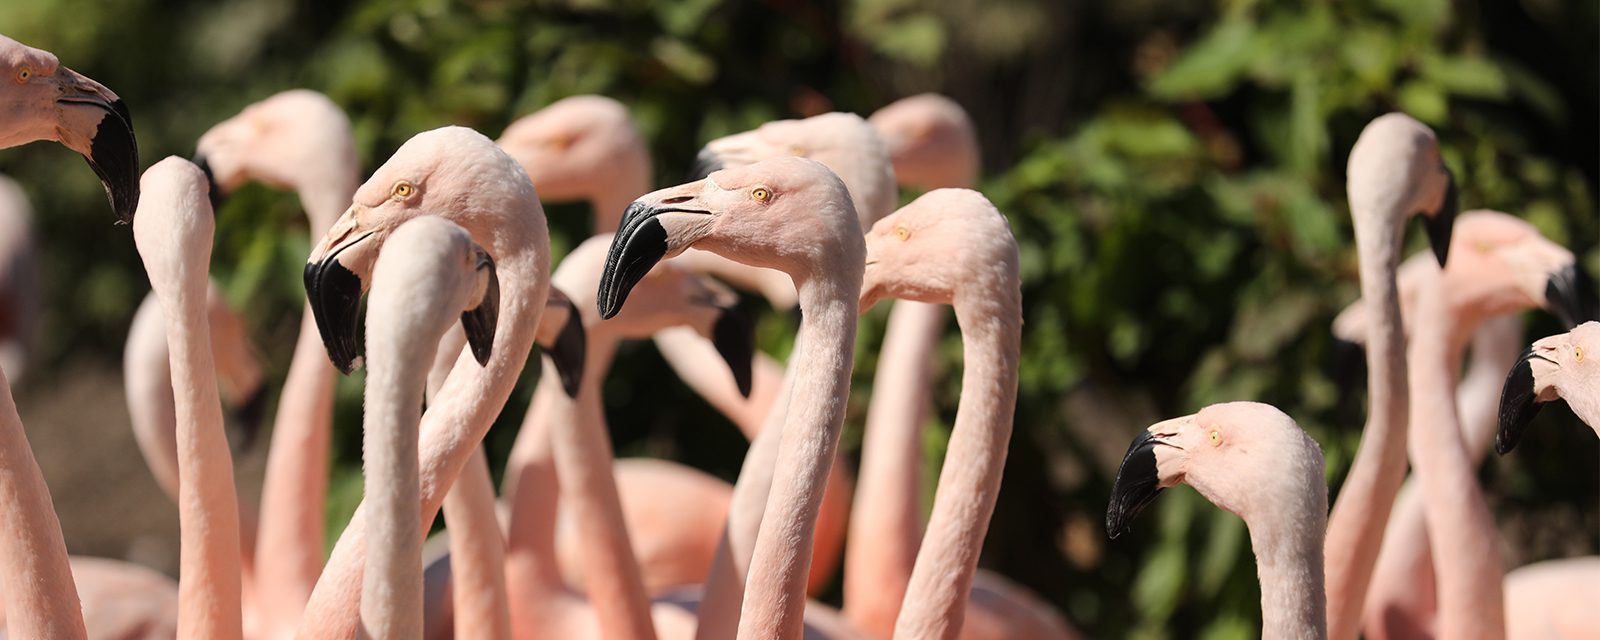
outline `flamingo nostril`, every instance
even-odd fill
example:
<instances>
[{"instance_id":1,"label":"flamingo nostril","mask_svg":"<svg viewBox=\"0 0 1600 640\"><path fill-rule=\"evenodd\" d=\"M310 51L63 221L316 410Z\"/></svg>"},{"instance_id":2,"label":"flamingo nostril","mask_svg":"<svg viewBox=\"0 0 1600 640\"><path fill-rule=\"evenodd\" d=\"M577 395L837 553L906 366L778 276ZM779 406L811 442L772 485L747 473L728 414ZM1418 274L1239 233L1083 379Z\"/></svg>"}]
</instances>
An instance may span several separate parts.
<instances>
[{"instance_id":1,"label":"flamingo nostril","mask_svg":"<svg viewBox=\"0 0 1600 640\"><path fill-rule=\"evenodd\" d=\"M675 197L664 200L662 204L677 204L681 203L686 202L693 198L690 196L678 196L680 197Z\"/></svg>"}]
</instances>

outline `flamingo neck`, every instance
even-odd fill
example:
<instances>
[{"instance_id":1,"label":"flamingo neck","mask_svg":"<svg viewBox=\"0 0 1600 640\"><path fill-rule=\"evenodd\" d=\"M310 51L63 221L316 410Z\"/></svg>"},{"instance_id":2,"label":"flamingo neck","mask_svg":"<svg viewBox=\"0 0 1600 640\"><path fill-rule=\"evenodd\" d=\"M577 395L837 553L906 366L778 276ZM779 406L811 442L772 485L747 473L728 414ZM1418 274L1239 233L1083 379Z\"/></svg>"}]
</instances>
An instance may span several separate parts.
<instances>
[{"instance_id":1,"label":"flamingo neck","mask_svg":"<svg viewBox=\"0 0 1600 640\"><path fill-rule=\"evenodd\" d=\"M0 371L0 526L5 527L0 537L0 580L3 590L7 634L14 637L83 639L87 635L59 521L42 474L30 448L4 373Z\"/></svg>"},{"instance_id":2,"label":"flamingo neck","mask_svg":"<svg viewBox=\"0 0 1600 640\"><path fill-rule=\"evenodd\" d=\"M1301 506L1285 518L1258 519L1248 524L1261 590L1262 638L1290 638L1327 639L1326 597L1324 590L1322 535L1326 524L1326 493L1321 493L1322 499L1297 502Z\"/></svg>"},{"instance_id":3,"label":"flamingo neck","mask_svg":"<svg viewBox=\"0 0 1600 640\"><path fill-rule=\"evenodd\" d=\"M956 313L963 340L964 373L960 402L929 523L905 597L905 606L896 623L896 637L955 638L960 631L978 558L1000 487L1015 410L1021 334L1021 296L1017 280L1011 279L1006 285L981 287L985 294L957 299Z\"/></svg>"},{"instance_id":4,"label":"flamingo neck","mask_svg":"<svg viewBox=\"0 0 1600 640\"><path fill-rule=\"evenodd\" d=\"M739 628L738 638L800 637L815 521L846 409L852 365L863 259L858 235L855 251L832 261L844 271L815 277L794 276L803 316L791 359L792 389L772 485L753 553Z\"/></svg>"}]
</instances>

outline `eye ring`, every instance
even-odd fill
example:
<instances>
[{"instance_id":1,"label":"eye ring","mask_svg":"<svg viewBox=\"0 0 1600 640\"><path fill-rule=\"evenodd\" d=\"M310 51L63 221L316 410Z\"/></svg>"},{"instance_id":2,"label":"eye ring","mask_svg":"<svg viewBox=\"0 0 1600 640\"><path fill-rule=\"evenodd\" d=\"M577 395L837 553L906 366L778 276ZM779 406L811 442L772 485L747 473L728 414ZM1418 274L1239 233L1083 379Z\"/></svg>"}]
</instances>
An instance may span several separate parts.
<instances>
[{"instance_id":1,"label":"eye ring","mask_svg":"<svg viewBox=\"0 0 1600 640\"><path fill-rule=\"evenodd\" d=\"M894 231L895 235L901 241L907 241L911 236L911 232L907 227L901 226L897 226Z\"/></svg>"},{"instance_id":2,"label":"eye ring","mask_svg":"<svg viewBox=\"0 0 1600 640\"><path fill-rule=\"evenodd\" d=\"M26 83L30 80L33 75L33 73L31 69L27 67L23 67L16 73L16 80L19 84Z\"/></svg>"},{"instance_id":3,"label":"eye ring","mask_svg":"<svg viewBox=\"0 0 1600 640\"><path fill-rule=\"evenodd\" d=\"M770 190L764 187L756 187L751 192L751 197L756 200L762 202L770 201L772 194Z\"/></svg>"},{"instance_id":4,"label":"eye ring","mask_svg":"<svg viewBox=\"0 0 1600 640\"><path fill-rule=\"evenodd\" d=\"M402 199L411 197L416 191L416 187L410 182L402 180L395 183L391 191L392 196Z\"/></svg>"},{"instance_id":5,"label":"eye ring","mask_svg":"<svg viewBox=\"0 0 1600 640\"><path fill-rule=\"evenodd\" d=\"M1220 445L1222 441L1222 436L1218 430L1211 430L1208 435L1209 440L1211 445L1215 447Z\"/></svg>"},{"instance_id":6,"label":"eye ring","mask_svg":"<svg viewBox=\"0 0 1600 640\"><path fill-rule=\"evenodd\" d=\"M1577 362L1582 362L1584 359L1584 353L1581 347L1574 346L1574 357Z\"/></svg>"}]
</instances>

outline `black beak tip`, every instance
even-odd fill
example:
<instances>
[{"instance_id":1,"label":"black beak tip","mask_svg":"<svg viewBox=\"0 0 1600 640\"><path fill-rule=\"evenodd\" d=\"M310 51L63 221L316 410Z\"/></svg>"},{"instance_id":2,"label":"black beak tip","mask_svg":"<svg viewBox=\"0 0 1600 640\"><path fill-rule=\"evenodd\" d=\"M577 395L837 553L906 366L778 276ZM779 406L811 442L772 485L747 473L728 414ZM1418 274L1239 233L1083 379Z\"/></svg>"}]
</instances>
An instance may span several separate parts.
<instances>
[{"instance_id":1,"label":"black beak tip","mask_svg":"<svg viewBox=\"0 0 1600 640\"><path fill-rule=\"evenodd\" d=\"M724 164L719 156L708 148L702 148L697 154L685 182L693 182L704 179L712 173L722 169Z\"/></svg>"},{"instance_id":2,"label":"black beak tip","mask_svg":"<svg viewBox=\"0 0 1600 640\"><path fill-rule=\"evenodd\" d=\"M748 398L753 387L754 324L749 316L736 305L723 310L714 325L712 339L715 347L729 367L741 396Z\"/></svg>"},{"instance_id":3,"label":"black beak tip","mask_svg":"<svg viewBox=\"0 0 1600 640\"><path fill-rule=\"evenodd\" d=\"M139 185L140 169L137 143L126 105L119 99L112 103L97 127L90 144L90 152L86 158L88 164L101 180L119 223L132 223L140 195Z\"/></svg>"},{"instance_id":4,"label":"black beak tip","mask_svg":"<svg viewBox=\"0 0 1600 640\"><path fill-rule=\"evenodd\" d=\"M1458 196L1452 173L1446 167L1447 184L1445 198L1439 209L1430 216L1424 216L1424 225L1433 251L1440 266L1446 265L1452 234L1454 221L1458 211Z\"/></svg>"},{"instance_id":5,"label":"black beak tip","mask_svg":"<svg viewBox=\"0 0 1600 640\"><path fill-rule=\"evenodd\" d=\"M209 164L208 160L204 154L197 153L191 160L202 172L206 177L210 202L214 212L220 209L226 198L220 186L217 182L213 171Z\"/></svg>"},{"instance_id":6,"label":"black beak tip","mask_svg":"<svg viewBox=\"0 0 1600 640\"><path fill-rule=\"evenodd\" d=\"M1107 511L1106 522L1108 538L1115 539L1130 530L1131 521L1163 491L1159 479L1154 448L1160 444L1150 432L1146 431L1139 434L1130 445L1113 484L1111 499Z\"/></svg>"},{"instance_id":7,"label":"black beak tip","mask_svg":"<svg viewBox=\"0 0 1600 640\"><path fill-rule=\"evenodd\" d=\"M354 369L358 358L361 340L360 301L362 291L360 278L333 259L328 259L320 263L308 263L303 271L309 304L331 362L342 374L349 375Z\"/></svg>"},{"instance_id":8,"label":"black beak tip","mask_svg":"<svg viewBox=\"0 0 1600 640\"><path fill-rule=\"evenodd\" d=\"M636 201L626 209L618 231L609 248L597 295L597 306L601 319L610 319L617 315L631 290L665 255L668 247L666 230L655 217L656 213L650 206Z\"/></svg>"},{"instance_id":9,"label":"black beak tip","mask_svg":"<svg viewBox=\"0 0 1600 640\"><path fill-rule=\"evenodd\" d=\"M1571 264L1550 275L1545 292L1547 305L1553 314L1570 330L1587 321L1600 320L1600 292L1597 292L1596 284L1586 271L1575 264Z\"/></svg>"},{"instance_id":10,"label":"black beak tip","mask_svg":"<svg viewBox=\"0 0 1600 640\"><path fill-rule=\"evenodd\" d=\"M564 391L570 398L575 398L579 393L583 375L586 356L586 333L581 315L569 298L566 302L568 309L568 320L553 344L546 351L560 379Z\"/></svg>"},{"instance_id":11,"label":"black beak tip","mask_svg":"<svg viewBox=\"0 0 1600 640\"><path fill-rule=\"evenodd\" d=\"M1496 452L1500 455L1505 455L1515 448L1541 408L1535 393L1535 385L1530 360L1535 357L1531 347L1520 356L1508 374L1502 389L1498 414L1498 425L1495 441Z\"/></svg>"}]
</instances>

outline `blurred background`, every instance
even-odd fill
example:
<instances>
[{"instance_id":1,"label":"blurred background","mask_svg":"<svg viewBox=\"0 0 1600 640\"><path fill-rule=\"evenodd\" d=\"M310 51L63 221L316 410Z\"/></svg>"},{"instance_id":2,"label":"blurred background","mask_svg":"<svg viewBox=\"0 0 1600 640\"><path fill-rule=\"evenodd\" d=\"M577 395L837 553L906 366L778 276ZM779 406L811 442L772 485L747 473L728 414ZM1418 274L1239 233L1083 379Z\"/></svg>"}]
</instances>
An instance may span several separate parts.
<instances>
[{"instance_id":1,"label":"blurred background","mask_svg":"<svg viewBox=\"0 0 1600 640\"><path fill-rule=\"evenodd\" d=\"M919 0L612 1L280 0L10 0L0 4L0 32L48 51L119 92L132 110L146 167L169 153L189 157L201 132L253 102L290 87L319 89L350 113L367 174L413 133L453 122L496 136L512 120L569 94L602 93L627 103L651 143L659 185L678 183L704 141L775 119L842 110L866 114L902 96L934 90L954 98L973 115L984 157L982 191L1008 215L1021 245L1026 321L1016 434L982 564L1037 590L1091 636L1249 638L1260 621L1255 572L1243 524L1186 489L1170 492L1122 538L1107 542L1102 522L1112 474L1135 430L1220 400L1261 400L1285 409L1322 444L1333 494L1347 471L1365 417L1364 382L1336 383L1329 322L1357 293L1356 260L1344 190L1345 157L1363 125L1378 114L1401 109L1436 129L1466 209L1493 208L1523 217L1600 272L1595 196L1600 175L1600 4L1582 0L1132 1ZM177 518L131 444L120 363L130 317L148 288L127 227L111 225L102 191L74 153L41 143L0 153L0 171L17 179L33 203L46 306L28 376L17 383L17 400L75 553L133 559L175 574ZM1600 446L1560 403L1546 409L1515 455L1487 460L1480 473L1511 565L1600 552ZM275 390L284 377L303 299L300 270L309 249L304 217L293 195L254 185L221 208L212 273L247 319ZM747 443L735 428L675 380L650 343L625 347L604 392L619 454L673 457L732 481ZM360 373L339 383L328 539L334 539L360 496ZM941 352L935 414L926 426L930 496L960 388L960 340L952 325ZM884 312L865 318L840 464L855 466ZM518 428L533 383L526 379L486 441L497 476ZM558 257L588 229L587 204L547 207ZM765 350L786 354L796 320L751 299ZM257 491L266 436L239 460L240 483ZM1562 330L1551 317L1527 314L1527 340ZM1426 243L1412 225L1412 251Z\"/></svg>"}]
</instances>

